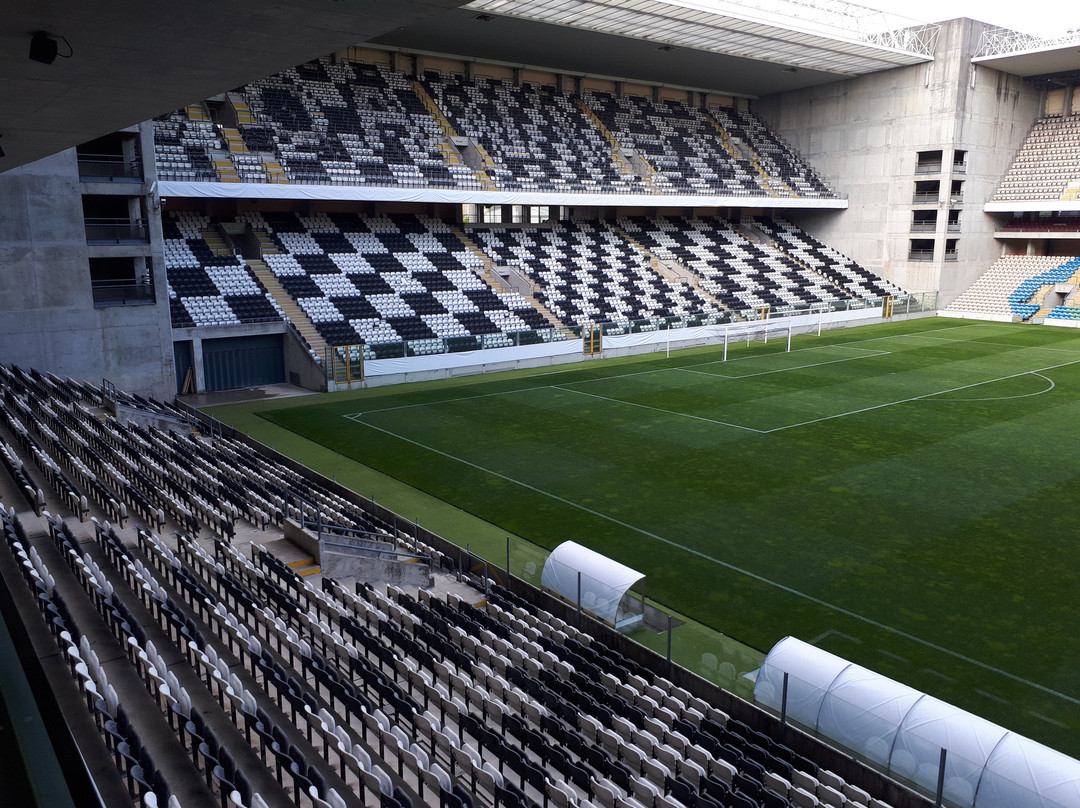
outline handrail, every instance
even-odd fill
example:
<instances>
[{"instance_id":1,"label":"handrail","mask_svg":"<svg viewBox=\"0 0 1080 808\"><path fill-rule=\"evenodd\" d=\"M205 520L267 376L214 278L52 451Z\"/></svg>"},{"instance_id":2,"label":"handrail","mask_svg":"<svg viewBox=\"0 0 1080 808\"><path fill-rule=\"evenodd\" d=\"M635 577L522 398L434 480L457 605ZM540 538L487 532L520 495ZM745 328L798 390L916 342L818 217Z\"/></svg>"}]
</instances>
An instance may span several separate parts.
<instances>
[{"instance_id":1,"label":"handrail","mask_svg":"<svg viewBox=\"0 0 1080 808\"><path fill-rule=\"evenodd\" d=\"M327 541L321 541L320 544L329 547L338 547L356 549L360 549L367 553L372 553L377 555L392 556L403 556L423 562L433 564L432 557L416 553L407 552L403 550L389 550L377 548L369 548Z\"/></svg>"}]
</instances>

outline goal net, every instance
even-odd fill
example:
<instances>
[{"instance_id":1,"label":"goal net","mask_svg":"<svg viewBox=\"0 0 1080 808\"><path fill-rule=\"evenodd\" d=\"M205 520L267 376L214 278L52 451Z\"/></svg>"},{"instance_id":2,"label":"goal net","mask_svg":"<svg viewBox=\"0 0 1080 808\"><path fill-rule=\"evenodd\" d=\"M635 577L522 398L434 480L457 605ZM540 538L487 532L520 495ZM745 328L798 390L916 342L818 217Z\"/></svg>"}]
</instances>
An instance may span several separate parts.
<instances>
[{"instance_id":1,"label":"goal net","mask_svg":"<svg viewBox=\"0 0 1080 808\"><path fill-rule=\"evenodd\" d=\"M749 347L755 344L775 346L777 351L790 351L793 337L805 334L818 334L821 327L818 321L810 321L805 318L786 318L782 319L767 319L743 322L716 327L716 342L724 346L724 358L727 358L728 349L740 346Z\"/></svg>"}]
</instances>

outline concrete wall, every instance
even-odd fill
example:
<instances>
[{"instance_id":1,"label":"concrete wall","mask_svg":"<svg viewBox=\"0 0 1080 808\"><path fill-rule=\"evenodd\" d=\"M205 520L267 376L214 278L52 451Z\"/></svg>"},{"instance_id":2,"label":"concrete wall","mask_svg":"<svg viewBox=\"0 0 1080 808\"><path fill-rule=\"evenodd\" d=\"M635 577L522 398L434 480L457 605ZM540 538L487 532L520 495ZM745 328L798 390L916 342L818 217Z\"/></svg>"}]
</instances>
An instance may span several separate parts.
<instances>
[{"instance_id":1,"label":"concrete wall","mask_svg":"<svg viewBox=\"0 0 1080 808\"><path fill-rule=\"evenodd\" d=\"M94 307L88 260L92 253L86 242L81 195L115 192L120 184L80 182L74 148L0 174L0 361L99 382L106 377L122 389L156 397L172 397L174 390L171 334L164 261L161 249L160 217L148 206L151 246L138 245L125 255L152 256L156 303ZM152 130L144 123L138 132L147 175L142 183L122 184L133 195L146 196L153 178Z\"/></svg>"},{"instance_id":2,"label":"concrete wall","mask_svg":"<svg viewBox=\"0 0 1080 808\"><path fill-rule=\"evenodd\" d=\"M944 23L937 39L933 63L882 72L807 89L765 97L753 103L751 108L816 167L836 190L849 196L848 211L811 211L784 213L821 240L910 291L941 291L944 306L980 276L999 255L1002 247L993 239L994 220L981 209L996 188L1041 109L1041 92L1025 85L1022 79L969 63L985 24L962 18ZM910 233L916 179L940 180L937 232L929 234ZM944 153L941 173L916 175L916 152L939 149ZM907 260L911 237L935 239L935 261L929 262ZM963 203L949 205L949 187L952 179L964 180ZM967 150L966 172L953 173L951 157L954 149ZM960 233L945 233L949 208L960 208ZM958 238L958 261L947 261L943 258L946 238Z\"/></svg>"}]
</instances>

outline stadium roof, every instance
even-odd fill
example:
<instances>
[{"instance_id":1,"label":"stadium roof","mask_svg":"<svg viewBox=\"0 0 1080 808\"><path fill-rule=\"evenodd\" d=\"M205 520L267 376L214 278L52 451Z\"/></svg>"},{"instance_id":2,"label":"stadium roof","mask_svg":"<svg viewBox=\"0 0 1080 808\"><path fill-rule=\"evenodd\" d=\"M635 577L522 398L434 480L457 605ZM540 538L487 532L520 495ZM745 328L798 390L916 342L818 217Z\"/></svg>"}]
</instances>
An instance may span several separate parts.
<instances>
[{"instance_id":1,"label":"stadium roof","mask_svg":"<svg viewBox=\"0 0 1080 808\"><path fill-rule=\"evenodd\" d=\"M38 0L11 5L0 26L0 171L26 163L322 55L369 41L388 47L459 55L525 65L545 65L571 73L611 76L754 96L813 86L846 77L929 60L937 28L838 0L754 0L753 7L724 0L709 0L709 5L682 0L476 0L459 9L464 0L175 0L166 7L115 0ZM44 30L59 44L59 57L49 65L28 58L32 34Z\"/></svg>"},{"instance_id":2,"label":"stadium roof","mask_svg":"<svg viewBox=\"0 0 1080 808\"><path fill-rule=\"evenodd\" d=\"M534 65L547 65L570 72L621 77L753 96L801 88L886 69L929 61L938 28L838 0L757 0L753 5L713 0L709 4L667 0L473 0L466 5L373 39L375 43L400 49L462 54L477 58Z\"/></svg>"},{"instance_id":3,"label":"stadium roof","mask_svg":"<svg viewBox=\"0 0 1080 808\"><path fill-rule=\"evenodd\" d=\"M985 32L973 62L1008 73L1023 77L1049 76L1055 74L1080 72L1080 30L1070 31L1058 37L1047 38L999 28Z\"/></svg>"},{"instance_id":4,"label":"stadium roof","mask_svg":"<svg viewBox=\"0 0 1080 808\"><path fill-rule=\"evenodd\" d=\"M168 3L133 3L126 0L31 0L6 4L0 27L0 146L0 171L38 159L330 52L352 45L459 4L465 0L240 0L172 0ZM32 33L44 30L58 41L58 57L50 65L29 59Z\"/></svg>"}]
</instances>

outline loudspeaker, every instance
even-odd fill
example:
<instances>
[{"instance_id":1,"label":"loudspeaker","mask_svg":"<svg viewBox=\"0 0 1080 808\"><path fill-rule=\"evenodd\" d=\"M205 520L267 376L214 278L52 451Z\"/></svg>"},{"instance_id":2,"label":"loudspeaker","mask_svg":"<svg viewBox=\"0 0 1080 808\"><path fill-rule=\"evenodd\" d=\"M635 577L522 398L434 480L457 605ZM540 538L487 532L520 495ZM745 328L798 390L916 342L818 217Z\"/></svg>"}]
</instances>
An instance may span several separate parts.
<instances>
[{"instance_id":1,"label":"loudspeaker","mask_svg":"<svg viewBox=\"0 0 1080 808\"><path fill-rule=\"evenodd\" d=\"M46 64L50 64L54 62L58 53L58 44L56 40L49 37L47 33L43 31L37 31L32 36L29 54L29 59Z\"/></svg>"}]
</instances>

